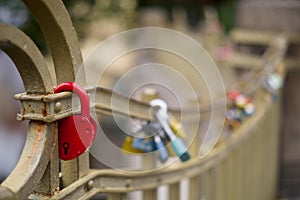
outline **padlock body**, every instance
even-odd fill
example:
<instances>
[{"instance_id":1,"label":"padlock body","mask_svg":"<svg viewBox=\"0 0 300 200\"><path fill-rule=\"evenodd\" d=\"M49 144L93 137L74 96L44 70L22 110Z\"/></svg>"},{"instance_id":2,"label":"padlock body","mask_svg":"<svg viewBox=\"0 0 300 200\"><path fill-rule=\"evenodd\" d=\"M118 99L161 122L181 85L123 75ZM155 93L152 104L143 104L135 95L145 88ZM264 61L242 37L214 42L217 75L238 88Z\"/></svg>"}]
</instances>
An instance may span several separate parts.
<instances>
[{"instance_id":1,"label":"padlock body","mask_svg":"<svg viewBox=\"0 0 300 200\"><path fill-rule=\"evenodd\" d=\"M142 151L150 153L151 152L155 151L155 144L153 140L154 139L144 138L135 138L132 144L132 147L136 149L142 150Z\"/></svg>"},{"instance_id":2,"label":"padlock body","mask_svg":"<svg viewBox=\"0 0 300 200\"><path fill-rule=\"evenodd\" d=\"M96 128L96 121L92 118L88 119L88 118L82 115L75 115L65 118L59 121L58 129L59 131L58 139L59 143L59 155L60 159L65 160L70 160L75 158L79 156L86 151L88 147L90 147L94 140L97 131Z\"/></svg>"}]
</instances>

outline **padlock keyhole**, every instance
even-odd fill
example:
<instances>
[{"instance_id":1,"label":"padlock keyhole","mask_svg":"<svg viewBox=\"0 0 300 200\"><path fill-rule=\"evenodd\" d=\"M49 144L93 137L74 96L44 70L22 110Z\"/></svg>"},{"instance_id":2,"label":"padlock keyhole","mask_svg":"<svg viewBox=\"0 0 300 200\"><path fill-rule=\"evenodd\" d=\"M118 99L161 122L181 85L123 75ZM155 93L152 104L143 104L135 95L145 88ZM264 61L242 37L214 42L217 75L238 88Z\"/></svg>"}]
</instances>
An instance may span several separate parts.
<instances>
[{"instance_id":1,"label":"padlock keyhole","mask_svg":"<svg viewBox=\"0 0 300 200\"><path fill-rule=\"evenodd\" d=\"M63 144L64 151L64 155L68 155L69 143L65 142Z\"/></svg>"}]
</instances>

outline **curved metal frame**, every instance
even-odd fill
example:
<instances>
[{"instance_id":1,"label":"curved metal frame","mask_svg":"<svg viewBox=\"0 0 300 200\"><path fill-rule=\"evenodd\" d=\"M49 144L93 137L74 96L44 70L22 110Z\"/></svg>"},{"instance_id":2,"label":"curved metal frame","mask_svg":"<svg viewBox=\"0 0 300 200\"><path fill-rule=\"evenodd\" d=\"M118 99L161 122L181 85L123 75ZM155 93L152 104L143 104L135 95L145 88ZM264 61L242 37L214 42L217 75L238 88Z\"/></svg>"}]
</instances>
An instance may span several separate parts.
<instances>
[{"instance_id":1,"label":"curved metal frame","mask_svg":"<svg viewBox=\"0 0 300 200\"><path fill-rule=\"evenodd\" d=\"M82 58L75 31L67 11L61 0L48 1L44 0L25 0L24 2L31 11L39 24L45 36L51 51L55 67L56 75L56 80L52 80L47 66L42 55L31 39L18 29L8 25L0 24L0 48L9 55L16 65L23 81L25 88L27 94L46 94L53 93L53 86L58 82L74 81L76 73L82 65ZM37 189L37 192L54 194L58 186L58 170L57 143L57 129L54 123L48 123L31 121L27 135L26 143L21 156L17 165L11 174L0 186L0 199L23 199L27 198L39 181L44 178L44 185ZM82 158L69 163L62 163L64 169L76 165L75 174L72 174L70 179L67 174L66 185L71 183L79 177L79 166L81 162L88 167L87 155ZM81 84L85 83L85 77L82 70L81 77L77 78ZM57 173L53 175L54 180L50 177L51 173ZM52 186L52 182L56 182Z\"/></svg>"},{"instance_id":2,"label":"curved metal frame","mask_svg":"<svg viewBox=\"0 0 300 200\"><path fill-rule=\"evenodd\" d=\"M23 0L26 5L30 10L33 15L41 28L46 39L49 47L51 51L53 61L56 73L57 84L64 82L72 82L77 78L79 84L84 85L85 83L85 78L84 71L80 71L79 76L81 77L76 77L78 71L82 66L82 57L78 42L76 33L73 26L69 15L62 1L60 0Z\"/></svg>"},{"instance_id":3,"label":"curved metal frame","mask_svg":"<svg viewBox=\"0 0 300 200\"><path fill-rule=\"evenodd\" d=\"M19 72L23 81L26 92L30 94L32 93L44 94L50 93L53 89L54 83L50 78L50 73L47 65L42 55L32 40L20 30L12 26L6 24L0 23L0 48L5 52L6 52L16 65Z\"/></svg>"},{"instance_id":4,"label":"curved metal frame","mask_svg":"<svg viewBox=\"0 0 300 200\"><path fill-rule=\"evenodd\" d=\"M50 155L53 151L48 148L54 145L53 136L54 132L53 130L54 124L49 124L38 122L31 122L29 126L25 147L17 165L11 174L1 185L0 190L6 191L5 199L22 199L27 197L32 189L32 185L35 185L42 177L49 161ZM4 24L0 24L0 48L7 53L16 65L24 84L26 92L30 94L46 94L51 92L54 84L50 77L50 73L42 55L31 39L24 34L23 32L12 26ZM16 182L16 177L18 178L18 182ZM26 173L23 172L25 168Z\"/></svg>"},{"instance_id":5,"label":"curved metal frame","mask_svg":"<svg viewBox=\"0 0 300 200\"><path fill-rule=\"evenodd\" d=\"M48 163L52 159L54 151L54 145L56 142L57 134L54 130L56 125L52 124L48 124L41 122L30 122L25 145L22 153L18 163L8 178L2 183L1 187L5 187L7 189L12 192L13 199L25 199L29 196L32 191L34 186L40 181L44 174L46 170Z\"/></svg>"}]
</instances>

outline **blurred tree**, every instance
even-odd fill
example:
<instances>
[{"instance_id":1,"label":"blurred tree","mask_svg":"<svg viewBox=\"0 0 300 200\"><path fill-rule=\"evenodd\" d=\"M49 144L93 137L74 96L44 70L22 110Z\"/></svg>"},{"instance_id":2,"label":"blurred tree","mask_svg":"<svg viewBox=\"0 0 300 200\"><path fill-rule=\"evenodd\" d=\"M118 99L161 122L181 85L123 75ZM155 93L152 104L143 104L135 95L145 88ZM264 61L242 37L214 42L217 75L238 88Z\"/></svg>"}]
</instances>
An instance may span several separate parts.
<instances>
[{"instance_id":1,"label":"blurred tree","mask_svg":"<svg viewBox=\"0 0 300 200\"><path fill-rule=\"evenodd\" d=\"M235 12L236 4L237 0L167 0L163 1L155 0L138 0L138 8L149 7L154 6L159 7L163 7L166 11L168 18L171 22L173 19L172 12L173 8L179 7L183 7L186 11L186 15L187 23L191 28L197 28L200 21L204 19L204 15L203 8L206 6L212 6L216 8L220 22L221 22L226 32L229 32L233 28L234 24Z\"/></svg>"},{"instance_id":2,"label":"blurred tree","mask_svg":"<svg viewBox=\"0 0 300 200\"><path fill-rule=\"evenodd\" d=\"M33 40L37 45L41 51L45 53L47 51L47 47L46 47L44 38L41 31L39 27L35 21L32 16L28 11L26 7L23 3L22 1L16 0L1 0L0 3L0 21L4 23L10 24L20 28L21 29L30 37L33 39Z\"/></svg>"},{"instance_id":3,"label":"blurred tree","mask_svg":"<svg viewBox=\"0 0 300 200\"><path fill-rule=\"evenodd\" d=\"M16 0L0 0L0 21L4 23L10 24L18 27L24 31L34 41L38 47L44 54L48 52L48 49L46 44L45 39L38 25L22 1ZM84 35L84 29L86 25L90 19L89 15L91 14L90 12L91 8L94 4L95 0L64 0L65 6L66 6L70 13L70 14L79 37L82 38ZM72 9L76 10L71 13L70 11Z\"/></svg>"}]
</instances>

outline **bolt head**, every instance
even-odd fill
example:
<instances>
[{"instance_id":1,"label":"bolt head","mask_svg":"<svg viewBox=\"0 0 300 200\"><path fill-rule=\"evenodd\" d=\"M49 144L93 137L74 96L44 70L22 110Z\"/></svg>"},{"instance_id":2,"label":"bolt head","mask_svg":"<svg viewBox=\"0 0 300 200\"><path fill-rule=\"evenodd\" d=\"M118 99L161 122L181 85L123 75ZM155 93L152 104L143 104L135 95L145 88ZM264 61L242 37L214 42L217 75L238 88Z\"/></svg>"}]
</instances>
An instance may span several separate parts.
<instances>
[{"instance_id":1,"label":"bolt head","mask_svg":"<svg viewBox=\"0 0 300 200\"><path fill-rule=\"evenodd\" d=\"M94 182L95 181L91 180L87 182L89 183L86 184L85 190L88 191L92 190L94 186Z\"/></svg>"},{"instance_id":2,"label":"bolt head","mask_svg":"<svg viewBox=\"0 0 300 200\"><path fill-rule=\"evenodd\" d=\"M62 110L62 106L61 102L56 102L55 104L55 108L54 108L56 113L60 112Z\"/></svg>"}]
</instances>

